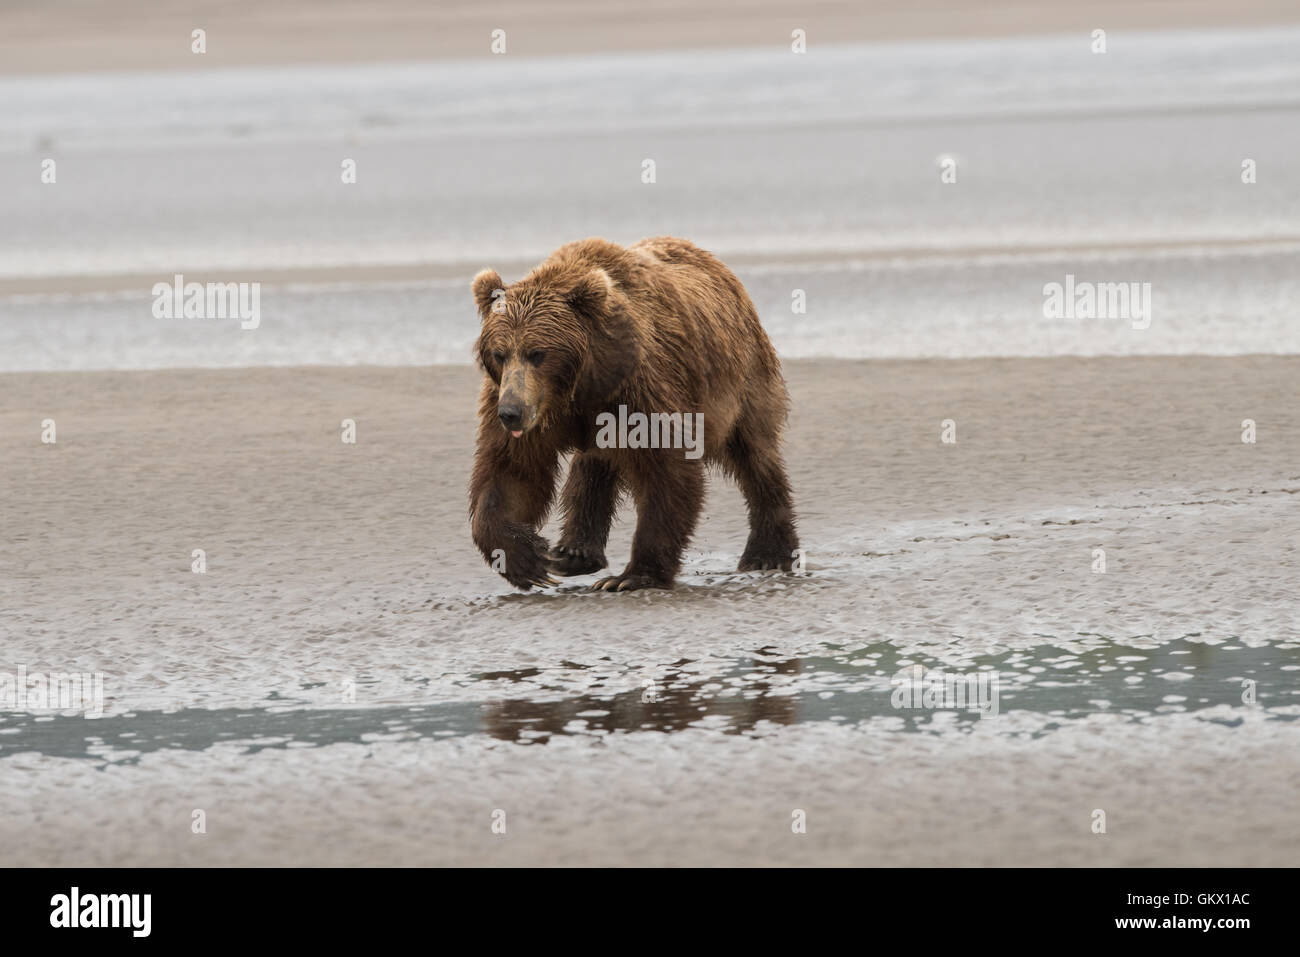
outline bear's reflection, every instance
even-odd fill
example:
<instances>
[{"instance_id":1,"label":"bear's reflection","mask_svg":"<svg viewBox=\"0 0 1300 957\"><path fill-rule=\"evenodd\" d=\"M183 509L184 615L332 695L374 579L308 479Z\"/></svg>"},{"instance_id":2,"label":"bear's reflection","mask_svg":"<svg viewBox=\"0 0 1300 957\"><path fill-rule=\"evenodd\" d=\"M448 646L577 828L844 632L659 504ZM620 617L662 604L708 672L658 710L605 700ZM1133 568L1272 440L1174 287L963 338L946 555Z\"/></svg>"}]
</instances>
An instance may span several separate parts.
<instances>
[{"instance_id":1,"label":"bear's reflection","mask_svg":"<svg viewBox=\"0 0 1300 957\"><path fill-rule=\"evenodd\" d=\"M520 700L508 700L491 703L483 709L483 730L494 738L520 743L544 743L550 736L576 733L644 731L677 732L706 717L720 715L730 720L720 730L736 734L752 731L761 721L788 726L798 721L798 705L794 695L771 695L772 683L759 677L748 681L724 698L717 689L703 690L719 682L718 676L702 677L678 671L656 681L655 688L632 690L610 696L590 694L553 702ZM796 658L779 661L753 660L749 665L760 674L785 675L801 673L801 660ZM520 681L538 674L537 668L516 672L495 672L492 678Z\"/></svg>"}]
</instances>

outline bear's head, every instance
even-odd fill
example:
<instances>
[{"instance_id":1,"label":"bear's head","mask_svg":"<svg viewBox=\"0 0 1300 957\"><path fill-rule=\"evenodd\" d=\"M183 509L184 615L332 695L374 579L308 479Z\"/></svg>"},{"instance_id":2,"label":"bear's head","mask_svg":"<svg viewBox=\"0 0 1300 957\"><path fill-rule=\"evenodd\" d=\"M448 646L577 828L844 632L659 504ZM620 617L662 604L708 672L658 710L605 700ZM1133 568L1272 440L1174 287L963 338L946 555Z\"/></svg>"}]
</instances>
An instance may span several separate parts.
<instances>
[{"instance_id":1,"label":"bear's head","mask_svg":"<svg viewBox=\"0 0 1300 957\"><path fill-rule=\"evenodd\" d=\"M586 268L530 276L508 287L494 270L486 269L476 275L471 286L482 324L476 347L479 364L496 386L496 414L504 428L517 440L532 430L543 430L560 417L603 402L614 395L639 358L639 347L628 319L627 301L604 269Z\"/></svg>"}]
</instances>

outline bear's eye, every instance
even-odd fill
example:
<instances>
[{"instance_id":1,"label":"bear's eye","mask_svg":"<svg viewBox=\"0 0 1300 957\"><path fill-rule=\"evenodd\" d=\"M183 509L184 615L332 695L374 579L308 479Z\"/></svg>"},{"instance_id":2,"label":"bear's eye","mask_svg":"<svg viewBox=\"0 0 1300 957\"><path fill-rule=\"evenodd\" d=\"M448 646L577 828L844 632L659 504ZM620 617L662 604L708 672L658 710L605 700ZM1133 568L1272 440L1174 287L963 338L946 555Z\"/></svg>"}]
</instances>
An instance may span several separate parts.
<instances>
[{"instance_id":1,"label":"bear's eye","mask_svg":"<svg viewBox=\"0 0 1300 957\"><path fill-rule=\"evenodd\" d=\"M540 365L545 357L545 350L533 350L527 354L527 360L533 365Z\"/></svg>"},{"instance_id":2,"label":"bear's eye","mask_svg":"<svg viewBox=\"0 0 1300 957\"><path fill-rule=\"evenodd\" d=\"M494 350L491 354L494 361L498 364L503 364L505 357L505 352L498 350Z\"/></svg>"}]
</instances>

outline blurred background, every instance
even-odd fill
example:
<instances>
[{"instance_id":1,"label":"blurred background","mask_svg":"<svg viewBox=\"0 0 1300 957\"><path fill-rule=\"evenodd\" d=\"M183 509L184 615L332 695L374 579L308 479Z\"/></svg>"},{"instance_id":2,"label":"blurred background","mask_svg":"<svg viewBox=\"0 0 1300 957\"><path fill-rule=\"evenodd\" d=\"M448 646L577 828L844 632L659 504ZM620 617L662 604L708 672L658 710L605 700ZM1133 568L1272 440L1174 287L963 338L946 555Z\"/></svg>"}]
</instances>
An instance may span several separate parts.
<instances>
[{"instance_id":1,"label":"blurred background","mask_svg":"<svg viewBox=\"0 0 1300 957\"><path fill-rule=\"evenodd\" d=\"M168 3L5 3L0 19L0 203L0 370L466 362L475 327L463 284L485 264L512 280L563 242L594 234L624 243L659 233L681 234L714 251L740 272L786 358L1300 352L1300 329L1285 309L1299 295L1300 195L1292 172L1300 149L1300 8L1285 2L965 3L737 3ZM262 281L266 323L242 338L212 324L139 325L153 283L179 272L194 280ZM1069 273L1084 279L1153 282L1159 320L1141 332L1118 324L1043 323L1042 286ZM793 289L805 290L807 312L791 311ZM45 161L56 163L57 183L41 181Z\"/></svg>"}]
</instances>

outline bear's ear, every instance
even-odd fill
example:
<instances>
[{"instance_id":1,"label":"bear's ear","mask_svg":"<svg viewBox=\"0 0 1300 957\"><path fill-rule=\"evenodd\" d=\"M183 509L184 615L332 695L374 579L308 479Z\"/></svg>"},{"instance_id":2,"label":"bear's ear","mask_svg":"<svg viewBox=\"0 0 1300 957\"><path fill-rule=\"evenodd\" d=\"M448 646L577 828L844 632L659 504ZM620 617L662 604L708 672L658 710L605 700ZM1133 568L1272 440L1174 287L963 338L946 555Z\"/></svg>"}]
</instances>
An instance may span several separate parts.
<instances>
[{"instance_id":1,"label":"bear's ear","mask_svg":"<svg viewBox=\"0 0 1300 957\"><path fill-rule=\"evenodd\" d=\"M494 302L498 290L504 290L504 285L498 273L491 269L484 269L475 276L471 286L475 301L481 318L485 318Z\"/></svg>"},{"instance_id":2,"label":"bear's ear","mask_svg":"<svg viewBox=\"0 0 1300 957\"><path fill-rule=\"evenodd\" d=\"M584 276L570 289L565 298L567 302L574 312L581 316L592 319L600 317L605 311L606 302L613 289L613 281L603 269L596 268Z\"/></svg>"}]
</instances>

